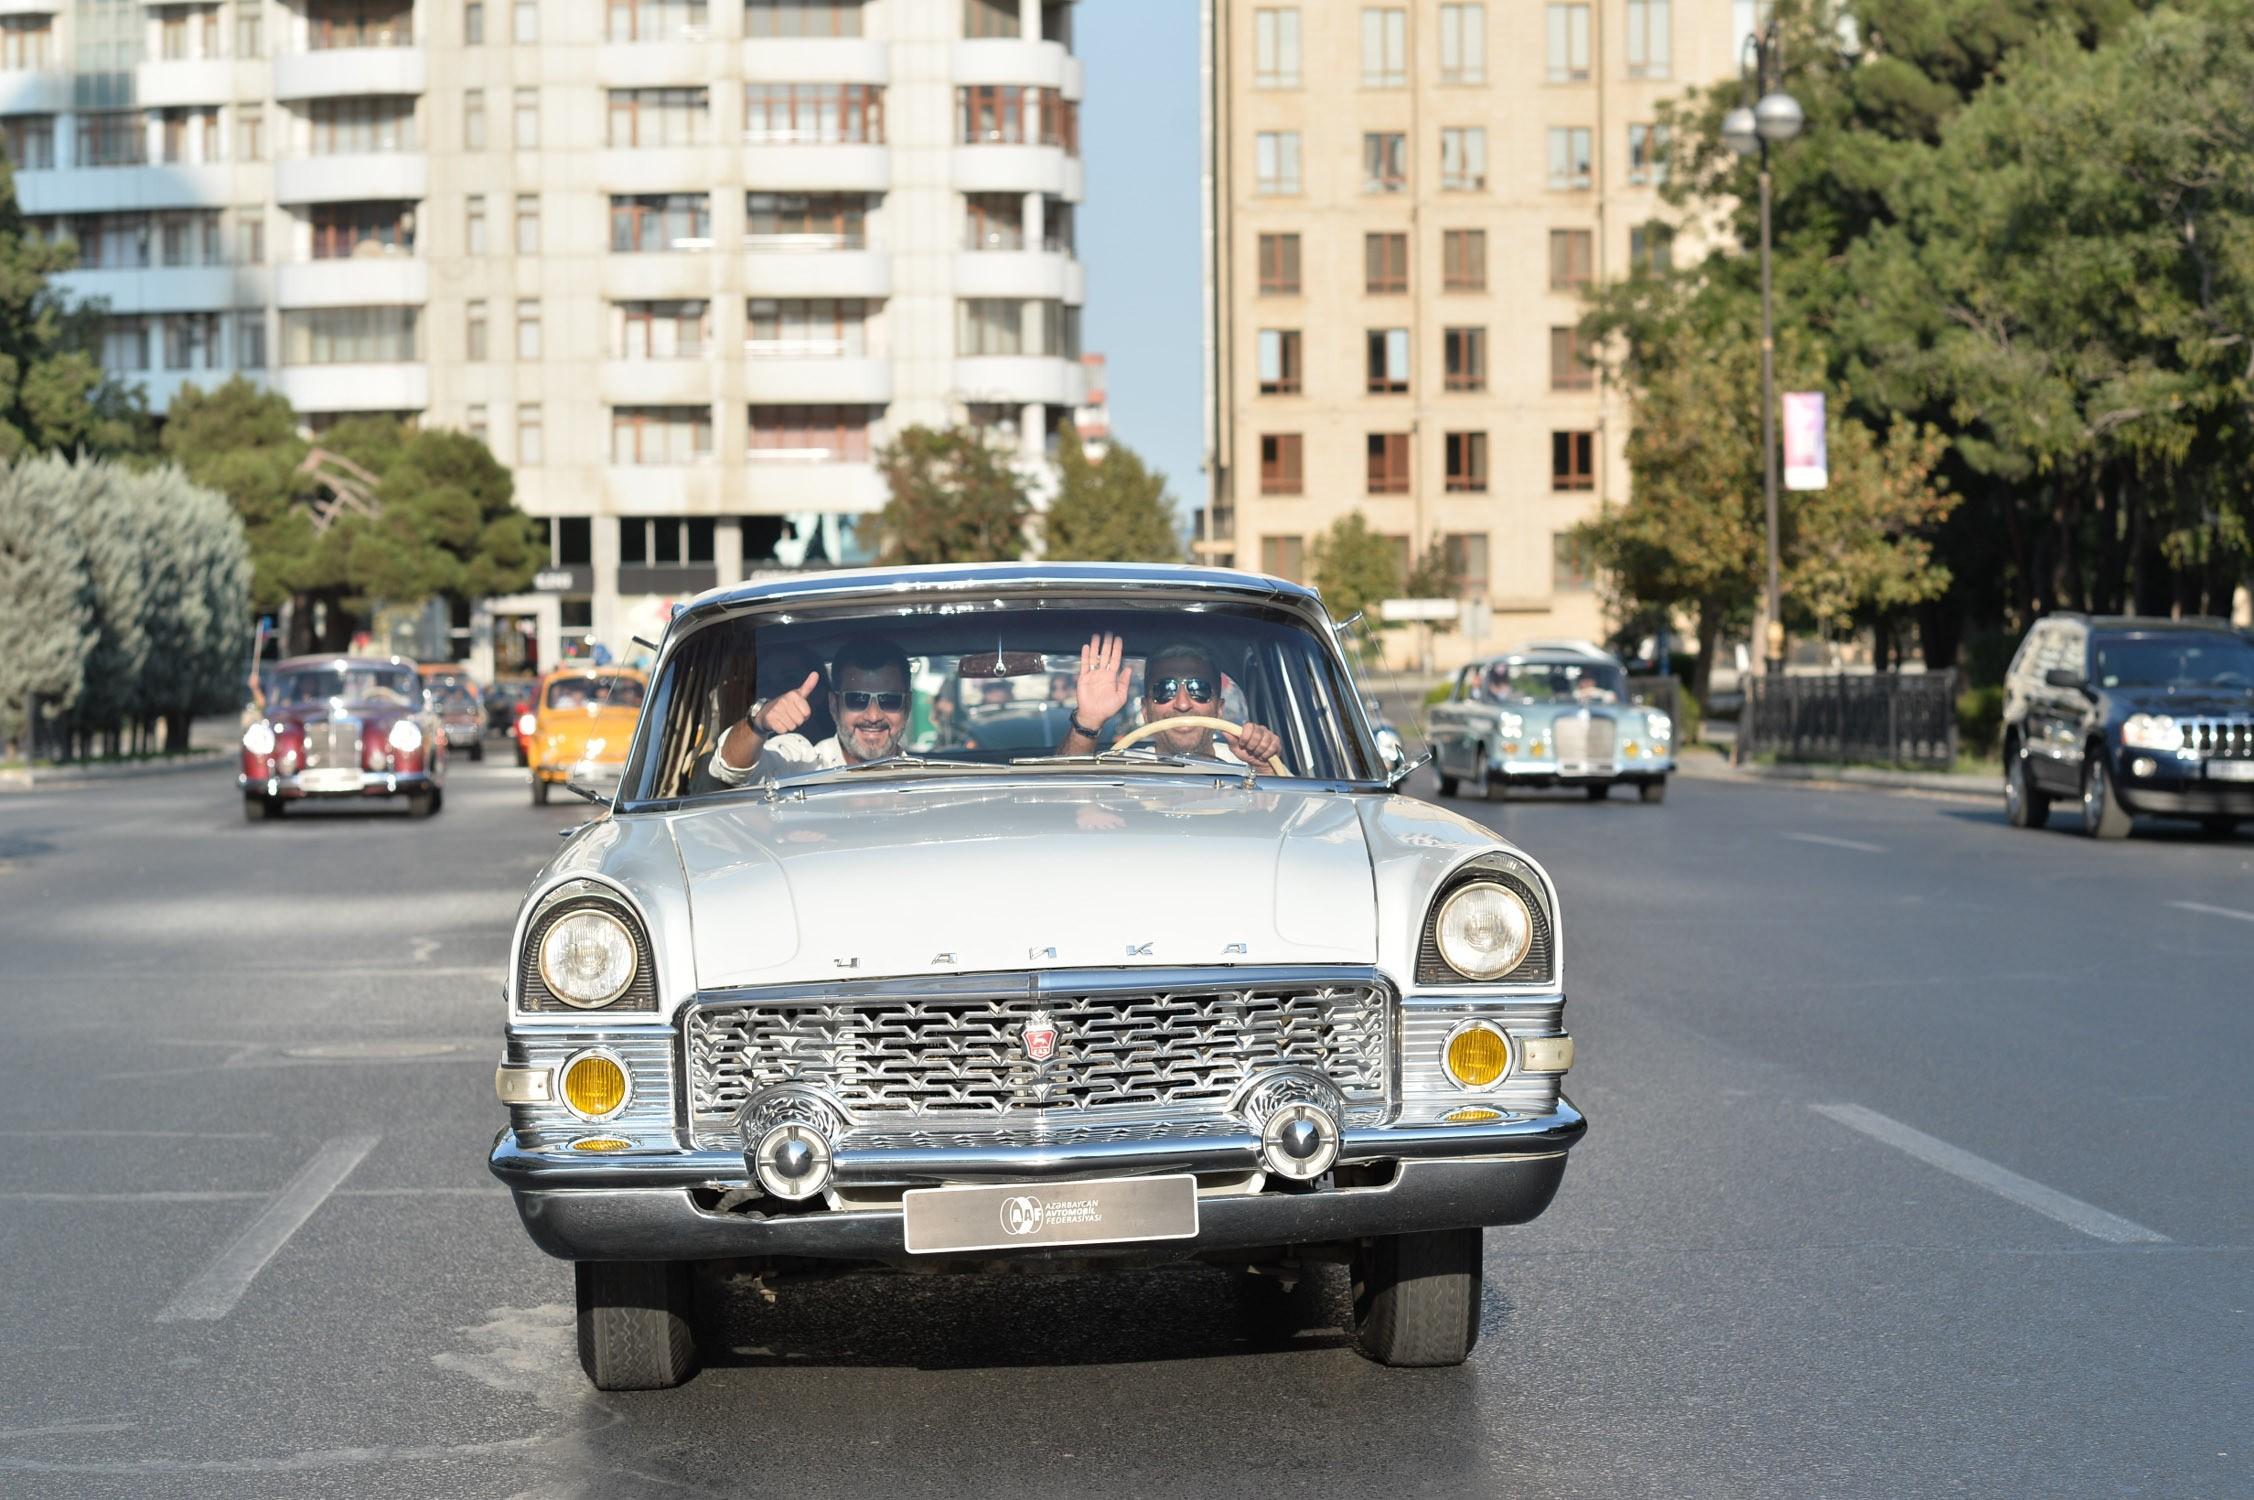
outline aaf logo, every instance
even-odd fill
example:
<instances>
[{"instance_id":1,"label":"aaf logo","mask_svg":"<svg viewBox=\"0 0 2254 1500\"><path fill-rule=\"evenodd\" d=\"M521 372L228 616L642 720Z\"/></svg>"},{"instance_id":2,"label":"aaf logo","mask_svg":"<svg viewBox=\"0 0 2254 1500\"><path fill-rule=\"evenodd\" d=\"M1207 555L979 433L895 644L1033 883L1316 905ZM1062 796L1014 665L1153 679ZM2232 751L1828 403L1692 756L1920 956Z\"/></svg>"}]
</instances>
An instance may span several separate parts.
<instances>
[{"instance_id":1,"label":"aaf logo","mask_svg":"<svg viewBox=\"0 0 2254 1500\"><path fill-rule=\"evenodd\" d=\"M1022 1046L1028 1059L1037 1064L1047 1063L1056 1056L1059 1033L1049 1013L1037 1010L1028 1020L1022 1032Z\"/></svg>"},{"instance_id":2,"label":"aaf logo","mask_svg":"<svg viewBox=\"0 0 2254 1500\"><path fill-rule=\"evenodd\" d=\"M1041 1198L1029 1195L1007 1197L1002 1203L1000 1213L1002 1226L1006 1234L1016 1237L1032 1235L1041 1229L1046 1219L1045 1208Z\"/></svg>"}]
</instances>

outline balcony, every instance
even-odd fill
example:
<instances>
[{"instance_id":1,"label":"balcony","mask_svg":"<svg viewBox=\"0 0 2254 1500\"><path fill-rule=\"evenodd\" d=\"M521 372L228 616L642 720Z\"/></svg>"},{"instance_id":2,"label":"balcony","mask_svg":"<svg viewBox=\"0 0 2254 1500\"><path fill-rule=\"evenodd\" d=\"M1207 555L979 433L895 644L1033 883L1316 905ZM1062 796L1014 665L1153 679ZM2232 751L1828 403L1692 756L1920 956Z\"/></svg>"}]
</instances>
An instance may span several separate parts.
<instances>
[{"instance_id":1,"label":"balcony","mask_svg":"<svg viewBox=\"0 0 2254 1500\"><path fill-rule=\"evenodd\" d=\"M120 315L156 312L224 311L243 305L264 305L267 272L253 267L198 266L76 270L55 276L53 285L75 302L99 300L107 304L107 312Z\"/></svg>"},{"instance_id":2,"label":"balcony","mask_svg":"<svg viewBox=\"0 0 2254 1500\"><path fill-rule=\"evenodd\" d=\"M864 514L881 510L889 497L886 483L872 462L863 461L830 461L815 453L793 458L791 450L753 449L747 455L747 489L740 508L746 514L773 515L812 511Z\"/></svg>"},{"instance_id":3,"label":"balcony","mask_svg":"<svg viewBox=\"0 0 2254 1500\"><path fill-rule=\"evenodd\" d=\"M72 108L72 74L65 70L27 70L0 72L0 115L35 114L57 114Z\"/></svg>"},{"instance_id":4,"label":"balcony","mask_svg":"<svg viewBox=\"0 0 2254 1500\"><path fill-rule=\"evenodd\" d=\"M838 38L751 38L741 45L742 77L747 82L854 83L883 84L889 81L889 53L885 41L846 37Z\"/></svg>"},{"instance_id":5,"label":"balcony","mask_svg":"<svg viewBox=\"0 0 2254 1500\"><path fill-rule=\"evenodd\" d=\"M827 345L745 342L742 366L745 399L754 404L807 404L884 405L891 401L893 385L890 361L879 358L829 355Z\"/></svg>"},{"instance_id":6,"label":"balcony","mask_svg":"<svg viewBox=\"0 0 2254 1500\"><path fill-rule=\"evenodd\" d=\"M222 105L234 100L235 63L229 58L142 61L135 69L135 86L138 104L147 107Z\"/></svg>"},{"instance_id":7,"label":"balcony","mask_svg":"<svg viewBox=\"0 0 2254 1500\"><path fill-rule=\"evenodd\" d=\"M66 9L65 0L0 0L0 16L57 14Z\"/></svg>"},{"instance_id":8,"label":"balcony","mask_svg":"<svg viewBox=\"0 0 2254 1500\"><path fill-rule=\"evenodd\" d=\"M225 165L172 163L23 171L14 176L21 211L30 214L79 213L198 207L227 208L237 203L235 170Z\"/></svg>"},{"instance_id":9,"label":"balcony","mask_svg":"<svg viewBox=\"0 0 2254 1500\"><path fill-rule=\"evenodd\" d=\"M672 359L608 359L599 367L598 388L603 403L614 406L709 406L715 398L715 360L709 356Z\"/></svg>"},{"instance_id":10,"label":"balcony","mask_svg":"<svg viewBox=\"0 0 2254 1500\"><path fill-rule=\"evenodd\" d=\"M740 179L767 192L819 191L858 191L883 193L891 186L889 149L882 144L780 143L753 142L741 147Z\"/></svg>"},{"instance_id":11,"label":"balcony","mask_svg":"<svg viewBox=\"0 0 2254 1500\"><path fill-rule=\"evenodd\" d=\"M610 511L626 515L720 515L729 509L720 464L709 458L699 463L680 465L608 465L604 471L605 500Z\"/></svg>"},{"instance_id":12,"label":"balcony","mask_svg":"<svg viewBox=\"0 0 2254 1500\"><path fill-rule=\"evenodd\" d=\"M596 186L603 191L624 194L643 194L673 192L703 193L716 183L725 182L731 169L728 148L706 145L670 147L628 148L605 148L596 155Z\"/></svg>"},{"instance_id":13,"label":"balcony","mask_svg":"<svg viewBox=\"0 0 2254 1500\"><path fill-rule=\"evenodd\" d=\"M1033 404L1074 407L1084 404L1084 369L1076 359L1037 355L957 357L954 362L954 397L967 402L984 403Z\"/></svg>"},{"instance_id":14,"label":"balcony","mask_svg":"<svg viewBox=\"0 0 2254 1500\"><path fill-rule=\"evenodd\" d=\"M705 85L712 80L714 70L711 60L712 42L686 39L604 44L595 50L596 82L605 87L649 87Z\"/></svg>"},{"instance_id":15,"label":"balcony","mask_svg":"<svg viewBox=\"0 0 2254 1500\"><path fill-rule=\"evenodd\" d=\"M780 297L850 297L880 300L890 297L892 286L890 255L866 249L822 249L823 236L785 237L783 241L748 240L745 256L745 288L750 295Z\"/></svg>"},{"instance_id":16,"label":"balcony","mask_svg":"<svg viewBox=\"0 0 2254 1500\"><path fill-rule=\"evenodd\" d=\"M1038 192L1077 203L1083 197L1081 162L1068 156L1061 146L984 143L958 146L954 149L951 185L956 191L1025 193Z\"/></svg>"},{"instance_id":17,"label":"balcony","mask_svg":"<svg viewBox=\"0 0 2254 1500\"><path fill-rule=\"evenodd\" d=\"M958 297L1027 298L1084 302L1084 270L1074 258L1060 251L963 251L954 256L953 291Z\"/></svg>"},{"instance_id":18,"label":"balcony","mask_svg":"<svg viewBox=\"0 0 2254 1500\"><path fill-rule=\"evenodd\" d=\"M276 304L282 308L421 305L428 300L428 264L410 254L373 254L284 264L275 268Z\"/></svg>"},{"instance_id":19,"label":"balcony","mask_svg":"<svg viewBox=\"0 0 2254 1500\"><path fill-rule=\"evenodd\" d=\"M427 158L420 152L400 151L285 158L273 163L274 197L282 204L361 201L419 201L427 195Z\"/></svg>"},{"instance_id":20,"label":"balcony","mask_svg":"<svg viewBox=\"0 0 2254 1500\"><path fill-rule=\"evenodd\" d=\"M429 371L423 363L345 364L293 366L274 371L272 383L300 413L346 411L420 411L429 403Z\"/></svg>"},{"instance_id":21,"label":"balcony","mask_svg":"<svg viewBox=\"0 0 2254 1500\"><path fill-rule=\"evenodd\" d=\"M426 90L425 50L415 46L371 46L325 49L278 55L273 61L274 97L286 101L337 97L419 95Z\"/></svg>"},{"instance_id":22,"label":"balcony","mask_svg":"<svg viewBox=\"0 0 2254 1500\"><path fill-rule=\"evenodd\" d=\"M611 300L659 300L708 299L716 292L716 260L708 253L693 251L651 253L612 253L605 258L600 274L603 294Z\"/></svg>"},{"instance_id":23,"label":"balcony","mask_svg":"<svg viewBox=\"0 0 2254 1500\"><path fill-rule=\"evenodd\" d=\"M1061 43L1000 38L996 39L958 39L952 43L951 76L956 85L1018 85L1058 88L1071 100L1081 98L1081 69L1079 59L1072 57Z\"/></svg>"}]
</instances>

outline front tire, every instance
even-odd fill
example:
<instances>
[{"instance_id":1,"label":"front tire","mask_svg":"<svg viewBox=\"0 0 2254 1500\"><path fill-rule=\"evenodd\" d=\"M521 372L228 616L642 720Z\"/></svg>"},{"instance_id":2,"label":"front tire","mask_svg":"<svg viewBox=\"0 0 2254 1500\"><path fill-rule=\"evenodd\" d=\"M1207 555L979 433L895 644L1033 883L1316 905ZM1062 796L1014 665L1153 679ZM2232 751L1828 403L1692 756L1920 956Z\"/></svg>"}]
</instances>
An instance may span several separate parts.
<instances>
[{"instance_id":1,"label":"front tire","mask_svg":"<svg viewBox=\"0 0 2254 1500\"><path fill-rule=\"evenodd\" d=\"M690 1266L682 1262L576 1262L577 1342L581 1364L595 1387L607 1391L669 1389L685 1382L698 1370Z\"/></svg>"},{"instance_id":2,"label":"front tire","mask_svg":"<svg viewBox=\"0 0 2254 1500\"><path fill-rule=\"evenodd\" d=\"M2119 840L2131 831L2133 817L2121 804L2105 753L2101 747L2094 747L2085 755L2082 777L2082 826L2086 836L2102 840Z\"/></svg>"},{"instance_id":3,"label":"front tire","mask_svg":"<svg viewBox=\"0 0 2254 1500\"><path fill-rule=\"evenodd\" d=\"M278 798L271 798L260 795L254 795L243 798L243 809L246 822L257 823L279 819L283 814L283 802Z\"/></svg>"},{"instance_id":4,"label":"front tire","mask_svg":"<svg viewBox=\"0 0 2254 1500\"><path fill-rule=\"evenodd\" d=\"M410 793L408 800L408 815L411 819L422 820L429 818L437 809L438 801L435 792L426 790Z\"/></svg>"},{"instance_id":5,"label":"front tire","mask_svg":"<svg viewBox=\"0 0 2254 1500\"><path fill-rule=\"evenodd\" d=\"M2050 798L2034 786L2024 753L2015 746L2006 751L2005 795L2007 820L2013 828L2038 830L2046 826L2050 811Z\"/></svg>"},{"instance_id":6,"label":"front tire","mask_svg":"<svg viewBox=\"0 0 2254 1500\"><path fill-rule=\"evenodd\" d=\"M535 776L532 785L532 800L535 806L546 806L549 801L549 784Z\"/></svg>"},{"instance_id":7,"label":"front tire","mask_svg":"<svg viewBox=\"0 0 2254 1500\"><path fill-rule=\"evenodd\" d=\"M1356 1250L1353 1262L1355 1336L1359 1353L1379 1363L1394 1367L1431 1367L1461 1365L1470 1354L1479 1332L1483 1231L1473 1228L1387 1236L1365 1241Z\"/></svg>"},{"instance_id":8,"label":"front tire","mask_svg":"<svg viewBox=\"0 0 2254 1500\"><path fill-rule=\"evenodd\" d=\"M1667 782L1663 779L1642 783L1639 787L1639 800L1646 804L1659 804L1665 801Z\"/></svg>"},{"instance_id":9,"label":"front tire","mask_svg":"<svg viewBox=\"0 0 2254 1500\"><path fill-rule=\"evenodd\" d=\"M470 745L468 753L470 761L482 763L485 753L482 741L477 741Z\"/></svg>"},{"instance_id":10,"label":"front tire","mask_svg":"<svg viewBox=\"0 0 2254 1500\"><path fill-rule=\"evenodd\" d=\"M2240 820L2230 816L2211 816L2200 819L2201 832L2209 838L2227 839L2234 836L2240 825Z\"/></svg>"},{"instance_id":11,"label":"front tire","mask_svg":"<svg viewBox=\"0 0 2254 1500\"><path fill-rule=\"evenodd\" d=\"M1443 771L1437 771L1438 795L1443 798L1455 798L1459 791L1459 780Z\"/></svg>"}]
</instances>

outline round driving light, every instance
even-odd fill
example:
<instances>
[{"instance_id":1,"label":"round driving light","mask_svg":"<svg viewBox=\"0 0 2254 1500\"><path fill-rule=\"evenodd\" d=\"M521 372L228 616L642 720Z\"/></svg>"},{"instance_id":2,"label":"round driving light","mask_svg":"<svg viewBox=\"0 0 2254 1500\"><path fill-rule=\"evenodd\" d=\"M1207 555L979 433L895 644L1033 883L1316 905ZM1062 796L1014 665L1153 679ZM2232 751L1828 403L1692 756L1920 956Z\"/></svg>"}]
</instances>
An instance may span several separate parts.
<instances>
[{"instance_id":1,"label":"round driving light","mask_svg":"<svg viewBox=\"0 0 2254 1500\"><path fill-rule=\"evenodd\" d=\"M608 1003L626 990L636 974L635 946L623 923L603 911L588 909L571 912L550 925L540 940L537 969L547 989L565 1004L578 1008L594 1008Z\"/></svg>"},{"instance_id":2,"label":"round driving light","mask_svg":"<svg viewBox=\"0 0 2254 1500\"><path fill-rule=\"evenodd\" d=\"M253 755L262 757L273 754L276 747L276 738L270 726L263 721L251 724L245 731L242 740L244 748Z\"/></svg>"},{"instance_id":3,"label":"round driving light","mask_svg":"<svg viewBox=\"0 0 2254 1500\"><path fill-rule=\"evenodd\" d=\"M1534 929L1532 915L1524 899L1508 887L1489 881L1477 881L1461 887L1444 902L1436 920L1436 944L1440 957L1464 978L1483 981L1497 979L1519 965L1531 945Z\"/></svg>"},{"instance_id":4,"label":"round driving light","mask_svg":"<svg viewBox=\"0 0 2254 1500\"><path fill-rule=\"evenodd\" d=\"M616 1137L597 1137L576 1138L571 1144L571 1150L592 1153L607 1153L629 1150L632 1142Z\"/></svg>"},{"instance_id":5,"label":"round driving light","mask_svg":"<svg viewBox=\"0 0 2254 1500\"><path fill-rule=\"evenodd\" d=\"M560 1093L570 1110L581 1118L592 1121L607 1119L622 1111L631 1095L625 1069L616 1058L606 1053L591 1051L578 1054L568 1061L562 1070Z\"/></svg>"},{"instance_id":6,"label":"round driving light","mask_svg":"<svg viewBox=\"0 0 2254 1500\"><path fill-rule=\"evenodd\" d=\"M2147 778L2153 776L2158 768L2156 763L2151 757L2139 757L2134 760L2131 767L2133 775L2140 778Z\"/></svg>"},{"instance_id":7,"label":"round driving light","mask_svg":"<svg viewBox=\"0 0 2254 1500\"><path fill-rule=\"evenodd\" d=\"M1325 1109L1301 1101L1283 1105L1270 1114L1262 1128L1262 1161L1267 1170L1291 1181L1307 1181L1321 1176L1335 1164L1341 1140L1336 1119Z\"/></svg>"},{"instance_id":8,"label":"round driving light","mask_svg":"<svg viewBox=\"0 0 2254 1500\"><path fill-rule=\"evenodd\" d=\"M791 1201L801 1201L816 1196L828 1185L833 1159L828 1141L822 1134L796 1121L776 1125L762 1137L754 1155L756 1173L762 1186L772 1195Z\"/></svg>"},{"instance_id":9,"label":"round driving light","mask_svg":"<svg viewBox=\"0 0 2254 1500\"><path fill-rule=\"evenodd\" d=\"M1511 1060L1510 1044L1503 1032L1491 1023L1483 1021L1466 1022L1450 1034L1444 1046L1443 1065L1448 1077L1461 1088L1476 1090L1492 1086L1507 1074Z\"/></svg>"}]
</instances>

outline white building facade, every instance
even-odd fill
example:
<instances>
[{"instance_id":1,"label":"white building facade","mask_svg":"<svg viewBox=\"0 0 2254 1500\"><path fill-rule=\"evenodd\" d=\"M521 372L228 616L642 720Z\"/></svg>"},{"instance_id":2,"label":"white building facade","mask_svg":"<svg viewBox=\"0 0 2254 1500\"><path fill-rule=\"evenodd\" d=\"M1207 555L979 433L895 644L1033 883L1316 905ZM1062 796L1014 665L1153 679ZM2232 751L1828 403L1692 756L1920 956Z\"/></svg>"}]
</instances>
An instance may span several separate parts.
<instances>
[{"instance_id":1,"label":"white building facade","mask_svg":"<svg viewBox=\"0 0 2254 1500\"><path fill-rule=\"evenodd\" d=\"M68 293L108 304L104 361L163 411L180 388L244 376L283 393L313 432L344 416L383 412L479 434L514 472L520 506L549 526L552 562L529 595L490 602L457 646L490 671L545 666L573 646L657 636L670 603L718 582L861 559L885 489L871 457L893 430L969 419L1015 444L1038 482L1056 429L1081 405L1078 115L1082 84L1067 0L0 0L0 136L32 231L79 244Z\"/></svg>"}]
</instances>

